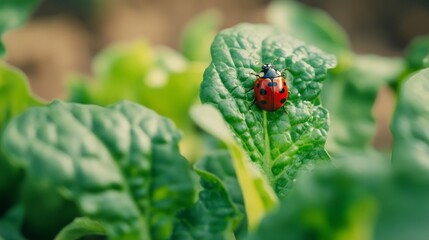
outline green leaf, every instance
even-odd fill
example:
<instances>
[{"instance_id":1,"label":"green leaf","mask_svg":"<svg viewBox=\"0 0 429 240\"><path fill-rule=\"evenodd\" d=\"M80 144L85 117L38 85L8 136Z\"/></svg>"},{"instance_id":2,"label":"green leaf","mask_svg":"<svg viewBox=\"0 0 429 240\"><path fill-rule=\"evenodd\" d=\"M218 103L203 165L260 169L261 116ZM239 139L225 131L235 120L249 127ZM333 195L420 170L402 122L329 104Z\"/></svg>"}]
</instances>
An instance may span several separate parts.
<instances>
[{"instance_id":1,"label":"green leaf","mask_svg":"<svg viewBox=\"0 0 429 240\"><path fill-rule=\"evenodd\" d=\"M414 39L413 40L407 48L406 53L406 60L411 71L413 71L429 67L429 35L424 35L426 36L421 36Z\"/></svg>"},{"instance_id":2,"label":"green leaf","mask_svg":"<svg viewBox=\"0 0 429 240\"><path fill-rule=\"evenodd\" d=\"M196 168L210 173L216 176L224 185L229 196L234 204L234 206L238 208L242 214L243 218L240 222L240 224L235 230L235 234L237 239L247 234L247 219L243 196L237 176L234 169L233 160L230 154L227 150L218 150L211 153L196 164Z\"/></svg>"},{"instance_id":3,"label":"green leaf","mask_svg":"<svg viewBox=\"0 0 429 240\"><path fill-rule=\"evenodd\" d=\"M197 163L194 169L200 177L200 183L203 189L199 194L199 200L190 208L178 214L178 219L172 239L228 239L235 240L234 231L242 221L242 214L236 205L233 198L240 203L243 211L243 204L240 189L233 170L230 157L228 152L223 152L211 154ZM220 174L223 178L218 177Z\"/></svg>"},{"instance_id":4,"label":"green leaf","mask_svg":"<svg viewBox=\"0 0 429 240\"><path fill-rule=\"evenodd\" d=\"M300 169L311 168L316 161L329 159L324 149L328 126L327 122L328 114L326 110L320 106L319 96L323 81L326 76L327 69L335 66L335 58L301 42L283 33L278 29L263 25L242 24L220 32L215 39L211 49L212 62L205 72L201 88L200 98L203 103L209 103L217 107L228 124L253 162L257 164L279 196L284 196L292 185L297 173ZM288 69L284 72L289 88L289 98L286 103L287 115L281 110L274 112L265 112L255 106L251 108L253 92L247 91L252 88L256 78L253 74L260 71L261 63L273 63L276 69Z\"/></svg>"},{"instance_id":5,"label":"green leaf","mask_svg":"<svg viewBox=\"0 0 429 240\"><path fill-rule=\"evenodd\" d=\"M330 129L326 146L327 150L332 153L346 152L351 149L367 149L371 148L372 140L375 134L376 124L372 112L373 107L378 93L382 86L387 86L388 83L394 81L405 67L403 61L398 58L388 58L372 55L357 55L351 67L343 72L330 74L321 95L323 106L327 108L330 114Z\"/></svg>"},{"instance_id":6,"label":"green leaf","mask_svg":"<svg viewBox=\"0 0 429 240\"><path fill-rule=\"evenodd\" d=\"M162 47L152 47L145 41L137 41L130 43L113 45L97 55L93 63L94 79L88 79L88 77L76 76L72 78L69 96L70 101L74 102L95 104L105 106L124 99L139 103L150 108L174 121L180 129L184 131L184 140L181 144L184 154L194 160L198 157L199 153L195 150L200 148L201 143L189 117L188 113L190 108L198 98L199 87L205 64L187 61L184 57L170 48Z\"/></svg>"},{"instance_id":7,"label":"green leaf","mask_svg":"<svg viewBox=\"0 0 429 240\"><path fill-rule=\"evenodd\" d=\"M418 72L412 76L403 84L398 97L397 107L394 114L392 122L391 129L394 138L394 142L392 156L392 162L396 168L405 171L410 171L417 175L426 176L429 169L428 161L429 151L429 109L427 104L429 100L428 89L429 91L429 67Z\"/></svg>"},{"instance_id":8,"label":"green leaf","mask_svg":"<svg viewBox=\"0 0 429 240\"><path fill-rule=\"evenodd\" d=\"M201 105L193 108L191 112L192 117L194 120L202 129L216 137L226 145L232 157L232 164L235 170L240 187L242 190L247 219L247 225L249 230L255 229L259 223L260 219L269 211L275 207L278 200L273 191L268 184L266 178L262 175L255 165L250 162L244 151L236 142L227 126L225 124L219 112L213 107L209 105Z\"/></svg>"},{"instance_id":9,"label":"green leaf","mask_svg":"<svg viewBox=\"0 0 429 240\"><path fill-rule=\"evenodd\" d=\"M55 238L55 240L72 240L79 239L86 236L99 235L105 235L106 233L104 228L101 223L92 220L88 218L76 218L76 219L60 231L58 235Z\"/></svg>"},{"instance_id":10,"label":"green leaf","mask_svg":"<svg viewBox=\"0 0 429 240\"><path fill-rule=\"evenodd\" d=\"M342 27L324 11L314 8L312 8L298 2L289 0L283 1L274 1L268 6L267 13L267 18L270 23L281 28L289 34L303 40L320 48L325 51L335 54L339 60L339 67L347 66L350 59L350 44L347 35Z\"/></svg>"},{"instance_id":11,"label":"green leaf","mask_svg":"<svg viewBox=\"0 0 429 240\"><path fill-rule=\"evenodd\" d=\"M21 25L26 21L28 17L39 2L39 0L2 0L0 3L0 38L4 35L5 32L13 28L19 27ZM3 43L0 39L0 58L5 54L5 49Z\"/></svg>"},{"instance_id":12,"label":"green leaf","mask_svg":"<svg viewBox=\"0 0 429 240\"><path fill-rule=\"evenodd\" d=\"M1 144L9 161L22 165L26 173L22 194L25 206L26 222L30 235L40 239L50 239L65 225L77 216L83 216L99 222L105 227L108 236L112 239L168 239L172 232L174 218L178 210L192 204L194 191L188 163L180 154L177 145L181 135L169 120L142 106L128 102L122 102L106 108L93 105L70 104L57 101L45 107L34 107L10 122L3 135Z\"/></svg>"},{"instance_id":13,"label":"green leaf","mask_svg":"<svg viewBox=\"0 0 429 240\"><path fill-rule=\"evenodd\" d=\"M2 218L0 218L0 239L17 240L25 240L25 239L20 230L22 222L23 210L23 209L22 205L18 204L8 210Z\"/></svg>"},{"instance_id":14,"label":"green leaf","mask_svg":"<svg viewBox=\"0 0 429 240\"><path fill-rule=\"evenodd\" d=\"M30 107L40 105L42 104L41 100L31 95L28 85L28 81L22 72L0 61L0 134L2 133L4 128L11 119L25 110ZM12 164L4 159L2 148L0 146L0 169L2 169L2 174L0 174L0 215L10 207L16 199L16 195L18 192L18 186L22 177L21 173L16 165Z\"/></svg>"},{"instance_id":15,"label":"green leaf","mask_svg":"<svg viewBox=\"0 0 429 240\"><path fill-rule=\"evenodd\" d=\"M0 131L5 127L8 121L28 108L34 106L42 105L42 101L36 97L32 95L29 89L28 81L25 75L19 70L0 61Z\"/></svg>"},{"instance_id":16,"label":"green leaf","mask_svg":"<svg viewBox=\"0 0 429 240\"><path fill-rule=\"evenodd\" d=\"M191 22L186 25L183 31L181 43L181 51L186 58L192 61L199 61L210 62L210 53L209 49L212 42L215 36L218 31L221 20L221 13L217 11L213 10L209 10L193 18Z\"/></svg>"},{"instance_id":17,"label":"green leaf","mask_svg":"<svg viewBox=\"0 0 429 240\"><path fill-rule=\"evenodd\" d=\"M429 219L429 208L426 203L429 199L429 181L419 177L410 172L406 175L392 171L386 159L380 159L364 152L351 152L345 158L336 160L340 164L336 167L324 167L302 176L298 179L297 184L288 197L281 202L278 211L268 215L262 222L258 231L248 240L265 239L275 240L286 239L317 239L348 240L417 239L422 240L427 238L427 223Z\"/></svg>"}]
</instances>

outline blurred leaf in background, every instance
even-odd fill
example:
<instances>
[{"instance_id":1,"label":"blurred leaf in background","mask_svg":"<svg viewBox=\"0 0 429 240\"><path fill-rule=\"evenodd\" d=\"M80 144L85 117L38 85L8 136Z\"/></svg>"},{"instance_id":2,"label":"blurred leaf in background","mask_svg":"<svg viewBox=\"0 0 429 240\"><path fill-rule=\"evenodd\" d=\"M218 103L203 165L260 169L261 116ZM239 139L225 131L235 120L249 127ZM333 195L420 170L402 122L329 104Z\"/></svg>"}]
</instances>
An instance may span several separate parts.
<instances>
[{"instance_id":1,"label":"blurred leaf in background","mask_svg":"<svg viewBox=\"0 0 429 240\"><path fill-rule=\"evenodd\" d=\"M425 35L425 36L416 37L410 44L406 52L406 58L408 65L411 70L417 70L429 67L429 35Z\"/></svg>"},{"instance_id":2,"label":"blurred leaf in background","mask_svg":"<svg viewBox=\"0 0 429 240\"><path fill-rule=\"evenodd\" d=\"M221 23L222 17L221 13L215 10L209 10L193 18L193 19L184 29L182 34L181 47L181 52L188 60L193 61L201 61L209 63L211 59L210 54L210 46L214 38L217 33Z\"/></svg>"},{"instance_id":3,"label":"blurred leaf in background","mask_svg":"<svg viewBox=\"0 0 429 240\"><path fill-rule=\"evenodd\" d=\"M11 119L31 107L42 105L42 101L30 93L27 79L21 71L0 61L0 135L8 123ZM21 179L22 174L17 166L9 162L4 159L2 147L0 145L0 167L1 171L0 178L0 199L2 200L0 203L0 216L9 208L14 201L18 192L19 179Z\"/></svg>"},{"instance_id":4,"label":"blurred leaf in background","mask_svg":"<svg viewBox=\"0 0 429 240\"><path fill-rule=\"evenodd\" d=\"M348 37L343 28L323 10L316 9L292 0L285 0L281 1L275 1L270 4L267 9L266 14L268 22L282 29L291 35L308 43L316 46L329 53L336 54L338 63L336 69L341 69L347 66L350 56L350 45Z\"/></svg>"},{"instance_id":5,"label":"blurred leaf in background","mask_svg":"<svg viewBox=\"0 0 429 240\"><path fill-rule=\"evenodd\" d=\"M32 108L10 122L1 137L1 146L5 152L6 160L21 167L25 174L22 184L20 204L24 206L23 223L22 228L26 236L36 239L51 239L64 226L76 217L87 217L102 224L111 239L152 239L168 239L172 233L175 216L178 210L192 204L194 197L194 186L188 162L179 153L178 144L180 134L171 121L140 105L125 101L105 108L98 106L56 101L46 106Z\"/></svg>"},{"instance_id":6,"label":"blurred leaf in background","mask_svg":"<svg viewBox=\"0 0 429 240\"><path fill-rule=\"evenodd\" d=\"M427 239L427 223L429 219L429 208L426 203L429 199L429 182L426 177L421 178L410 172L405 175L392 170L386 160L361 153L354 155L350 154L341 159L337 159L337 167L330 166L318 169L299 178L296 186L288 197L283 199L278 210L274 213L268 214L261 224L261 228L248 239L255 240L260 239L281 240L286 236L290 240L310 239L385 240L401 240L405 239L422 240Z\"/></svg>"},{"instance_id":7,"label":"blurred leaf in background","mask_svg":"<svg viewBox=\"0 0 429 240\"><path fill-rule=\"evenodd\" d=\"M405 81L401 88L398 98L398 104L392 120L391 130L394 138L394 143L392 155L392 163L394 167L400 171L410 172L418 176L426 177L429 170L429 127L428 129L429 121L429 67L418 72Z\"/></svg>"},{"instance_id":8,"label":"blurred leaf in background","mask_svg":"<svg viewBox=\"0 0 429 240\"><path fill-rule=\"evenodd\" d=\"M167 47L152 47L144 40L130 43L117 44L96 55L93 66L94 76L90 78L82 76L72 76L70 88L69 101L73 102L97 104L105 106L123 99L133 101L148 107L167 117L171 118L184 133L185 140L181 145L186 156L194 160L198 155L197 146L201 143L198 139L188 113L189 109L197 100L199 85L205 64L186 60L181 54Z\"/></svg>"},{"instance_id":9,"label":"blurred leaf in background","mask_svg":"<svg viewBox=\"0 0 429 240\"><path fill-rule=\"evenodd\" d=\"M0 59L4 56L5 52L5 48L2 39L4 33L9 30L18 27L23 24L40 1L38 0L1 0L0 3Z\"/></svg>"},{"instance_id":10,"label":"blurred leaf in background","mask_svg":"<svg viewBox=\"0 0 429 240\"><path fill-rule=\"evenodd\" d=\"M356 55L352 66L340 73L331 73L322 92L322 104L328 108L331 117L330 122L331 123L326 146L331 153L337 153L346 152L349 150L356 150L373 151L372 143L376 130L375 121L372 110L380 89L389 83L394 82L404 69L404 62L399 58L390 58L373 55Z\"/></svg>"}]
</instances>

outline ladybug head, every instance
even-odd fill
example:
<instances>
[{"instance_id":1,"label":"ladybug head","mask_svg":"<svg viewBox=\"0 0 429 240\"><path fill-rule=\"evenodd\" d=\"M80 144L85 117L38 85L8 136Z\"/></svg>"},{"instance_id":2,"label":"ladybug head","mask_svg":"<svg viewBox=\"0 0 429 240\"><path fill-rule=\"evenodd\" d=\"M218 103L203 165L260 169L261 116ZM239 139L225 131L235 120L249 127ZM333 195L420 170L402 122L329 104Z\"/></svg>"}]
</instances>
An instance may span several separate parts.
<instances>
[{"instance_id":1,"label":"ladybug head","mask_svg":"<svg viewBox=\"0 0 429 240\"><path fill-rule=\"evenodd\" d=\"M270 64L265 64L263 65L260 73L259 76L265 78L273 78L281 76L281 73L274 68L272 64L268 63Z\"/></svg>"}]
</instances>

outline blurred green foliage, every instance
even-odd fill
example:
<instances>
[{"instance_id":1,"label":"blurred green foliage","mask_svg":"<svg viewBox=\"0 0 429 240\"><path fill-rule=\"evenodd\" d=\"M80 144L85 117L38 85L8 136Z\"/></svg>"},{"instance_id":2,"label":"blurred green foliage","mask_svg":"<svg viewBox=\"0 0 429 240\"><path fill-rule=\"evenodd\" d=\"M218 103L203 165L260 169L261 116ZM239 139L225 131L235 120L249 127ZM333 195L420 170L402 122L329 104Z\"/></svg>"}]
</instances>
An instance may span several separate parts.
<instances>
[{"instance_id":1,"label":"blurred green foliage","mask_svg":"<svg viewBox=\"0 0 429 240\"><path fill-rule=\"evenodd\" d=\"M133 43L119 44L111 47L98 54L94 61L93 68L94 76L90 78L78 75L72 76L70 86L69 101L106 106L123 99L134 101L155 110L160 114L171 118L184 133L184 141L182 141L181 147L188 158L194 161L201 155L196 149L202 148L197 134L188 114L189 109L197 100L199 84L205 65L199 62L191 62L174 50L164 47L153 48L145 41L138 41ZM196 144L201 147L195 148Z\"/></svg>"}]
</instances>

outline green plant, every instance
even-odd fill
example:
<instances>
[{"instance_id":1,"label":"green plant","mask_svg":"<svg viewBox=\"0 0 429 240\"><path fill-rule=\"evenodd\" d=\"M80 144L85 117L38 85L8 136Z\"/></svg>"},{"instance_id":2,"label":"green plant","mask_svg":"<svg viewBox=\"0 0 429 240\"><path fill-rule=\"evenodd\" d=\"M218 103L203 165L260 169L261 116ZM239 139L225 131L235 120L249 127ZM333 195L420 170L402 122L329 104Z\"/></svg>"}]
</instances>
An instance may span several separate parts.
<instances>
[{"instance_id":1,"label":"green plant","mask_svg":"<svg viewBox=\"0 0 429 240\"><path fill-rule=\"evenodd\" d=\"M70 77L69 95L64 100L45 103L32 96L22 73L2 62L0 66L0 168L0 239L53 239L64 240L105 236L111 239L408 239L425 239L427 235L425 225L429 211L425 204L429 198L426 160L429 152L427 92L429 81L429 42L427 37L418 38L410 45L404 58L389 58L372 55L359 55L352 52L343 30L326 13L292 2L274 2L267 11L271 25L241 24L217 33L210 48L211 63L208 57L208 41L216 30L219 19L213 12L201 16L188 26L183 36L181 52L164 47L155 47L143 40L109 47L96 56L93 64L94 76L89 77L76 74ZM284 72L290 91L286 106L287 111L267 112L251 105L253 98L251 88L262 63L271 63ZM377 93L381 87L388 87L397 94L397 106L391 126L394 139L391 158L373 148L371 143L375 127L371 112ZM186 143L178 147L182 134ZM197 103L198 91L203 105ZM27 10L19 12L27 17Z\"/></svg>"}]
</instances>

